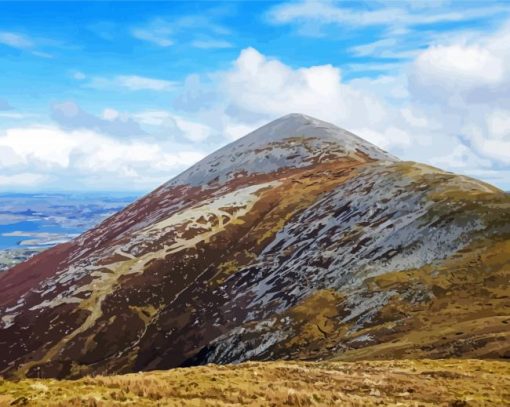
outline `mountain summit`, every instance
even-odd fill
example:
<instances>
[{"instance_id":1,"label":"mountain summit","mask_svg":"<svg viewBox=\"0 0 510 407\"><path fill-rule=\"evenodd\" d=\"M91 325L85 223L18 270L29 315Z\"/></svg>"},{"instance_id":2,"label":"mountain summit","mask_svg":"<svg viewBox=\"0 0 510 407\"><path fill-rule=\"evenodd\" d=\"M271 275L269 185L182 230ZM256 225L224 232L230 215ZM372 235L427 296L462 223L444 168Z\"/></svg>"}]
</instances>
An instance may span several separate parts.
<instances>
[{"instance_id":1,"label":"mountain summit","mask_svg":"<svg viewBox=\"0 0 510 407\"><path fill-rule=\"evenodd\" d=\"M356 359L466 356L473 357L510 357L510 334L508 328L510 260L510 196L480 181L416 163L401 161L351 133L308 116L292 114L272 122L210 155L177 177L74 240L44 252L0 275L0 372L15 376L79 377L88 374L120 373L201 364L277 359Z\"/></svg>"},{"instance_id":2,"label":"mountain summit","mask_svg":"<svg viewBox=\"0 0 510 407\"><path fill-rule=\"evenodd\" d=\"M270 173L287 168L300 168L315 164L334 161L340 159L351 159L360 161L375 160L382 160L395 161L396 158L372 144L347 131L326 122L301 114L290 114L271 122L236 141L220 149L186 171L168 184L172 186L182 184L203 185L215 180L224 182L240 174Z\"/></svg>"}]
</instances>

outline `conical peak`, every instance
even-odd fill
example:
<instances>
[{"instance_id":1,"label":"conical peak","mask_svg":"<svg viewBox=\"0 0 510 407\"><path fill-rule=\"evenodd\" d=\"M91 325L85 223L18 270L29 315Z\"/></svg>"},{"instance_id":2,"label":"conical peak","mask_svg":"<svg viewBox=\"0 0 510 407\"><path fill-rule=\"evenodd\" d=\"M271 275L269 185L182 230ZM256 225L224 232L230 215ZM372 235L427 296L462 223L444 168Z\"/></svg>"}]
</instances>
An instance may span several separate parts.
<instances>
[{"instance_id":1,"label":"conical peak","mask_svg":"<svg viewBox=\"0 0 510 407\"><path fill-rule=\"evenodd\" d=\"M395 161L396 158L372 144L353 134L330 123L300 113L292 113L277 119L257 129L236 141L216 151L171 181L166 185L171 186L183 184L197 185L203 185L213 181L223 182L231 179L238 174L270 173L285 168L296 168L308 166L315 162L329 161L356 154L361 153L374 160Z\"/></svg>"},{"instance_id":2,"label":"conical peak","mask_svg":"<svg viewBox=\"0 0 510 407\"><path fill-rule=\"evenodd\" d=\"M290 138L294 141L313 138L319 142L321 141L339 146L344 147L346 151L351 151L359 150L364 152L372 158L384 160L386 159L395 160L395 158L378 147L348 131L333 124L301 113L291 113L272 121L241 138L227 147L237 145L242 146L246 148L263 145L269 143L277 143Z\"/></svg>"},{"instance_id":3,"label":"conical peak","mask_svg":"<svg viewBox=\"0 0 510 407\"><path fill-rule=\"evenodd\" d=\"M251 138L261 138L265 141L277 141L288 137L305 136L313 136L320 137L327 134L327 130L347 133L346 131L334 125L306 115L298 113L292 113L281 117L257 129L240 140Z\"/></svg>"}]
</instances>

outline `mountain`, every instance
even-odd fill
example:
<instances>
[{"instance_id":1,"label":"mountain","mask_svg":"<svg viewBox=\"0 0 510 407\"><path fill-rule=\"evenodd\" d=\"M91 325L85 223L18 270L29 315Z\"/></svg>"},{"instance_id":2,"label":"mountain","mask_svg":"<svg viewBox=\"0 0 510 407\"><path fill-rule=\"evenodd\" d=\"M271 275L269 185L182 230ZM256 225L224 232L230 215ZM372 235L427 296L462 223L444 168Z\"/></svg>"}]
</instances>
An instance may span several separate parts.
<instances>
[{"instance_id":1,"label":"mountain","mask_svg":"<svg viewBox=\"0 0 510 407\"><path fill-rule=\"evenodd\" d=\"M277 359L311 360L444 357L505 358L510 357L510 197L493 186L418 163L402 161L345 130L304 115L294 114L278 119L210 155L180 175L73 240L49 249L0 275L0 370L4 375L38 377L78 377L88 374L110 374L204 364Z\"/></svg>"}]
</instances>

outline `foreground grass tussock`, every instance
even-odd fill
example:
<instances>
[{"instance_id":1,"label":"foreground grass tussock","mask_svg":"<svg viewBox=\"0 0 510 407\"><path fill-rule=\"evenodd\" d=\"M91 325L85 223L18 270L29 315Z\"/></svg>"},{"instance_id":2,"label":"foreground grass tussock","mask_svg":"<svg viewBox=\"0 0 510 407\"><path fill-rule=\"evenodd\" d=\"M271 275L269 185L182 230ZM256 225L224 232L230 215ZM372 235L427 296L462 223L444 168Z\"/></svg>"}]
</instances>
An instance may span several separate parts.
<instances>
[{"instance_id":1,"label":"foreground grass tussock","mask_svg":"<svg viewBox=\"0 0 510 407\"><path fill-rule=\"evenodd\" d=\"M37 406L292 406L364 406L387 405L412 406L498 406L510 404L510 364L502 361L462 360L400 360L396 361L327 362L253 362L227 366L211 365L198 367L113 376L86 377L79 380L30 379L15 382L4 380L0 381L0 406L20 405Z\"/></svg>"}]
</instances>

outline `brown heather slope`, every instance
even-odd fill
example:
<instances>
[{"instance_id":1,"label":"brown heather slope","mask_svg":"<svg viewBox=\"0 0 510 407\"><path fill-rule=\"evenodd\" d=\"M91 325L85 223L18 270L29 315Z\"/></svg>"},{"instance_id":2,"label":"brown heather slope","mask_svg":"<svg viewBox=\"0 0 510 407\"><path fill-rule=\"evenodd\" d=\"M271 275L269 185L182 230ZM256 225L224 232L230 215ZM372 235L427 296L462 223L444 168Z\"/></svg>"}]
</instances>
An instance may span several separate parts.
<instances>
[{"instance_id":1,"label":"brown heather slope","mask_svg":"<svg viewBox=\"0 0 510 407\"><path fill-rule=\"evenodd\" d=\"M353 135L330 124L302 115L290 115L271 123L215 153L140 200L69 243L53 248L0 275L0 374L9 377L44 377L73 378L166 369L211 363L224 364L255 360L294 360L414 358L510 358L510 196L485 183L417 163L401 161Z\"/></svg>"},{"instance_id":2,"label":"brown heather slope","mask_svg":"<svg viewBox=\"0 0 510 407\"><path fill-rule=\"evenodd\" d=\"M210 365L198 367L112 376L86 377L75 381L43 379L22 380L17 382L0 381L0 407L18 405L55 407L60 406L218 406L378 406L382 405L401 406L501 406L510 404L510 364L504 362L472 360L400 360L396 361L332 362L249 362L238 365Z\"/></svg>"}]
</instances>

